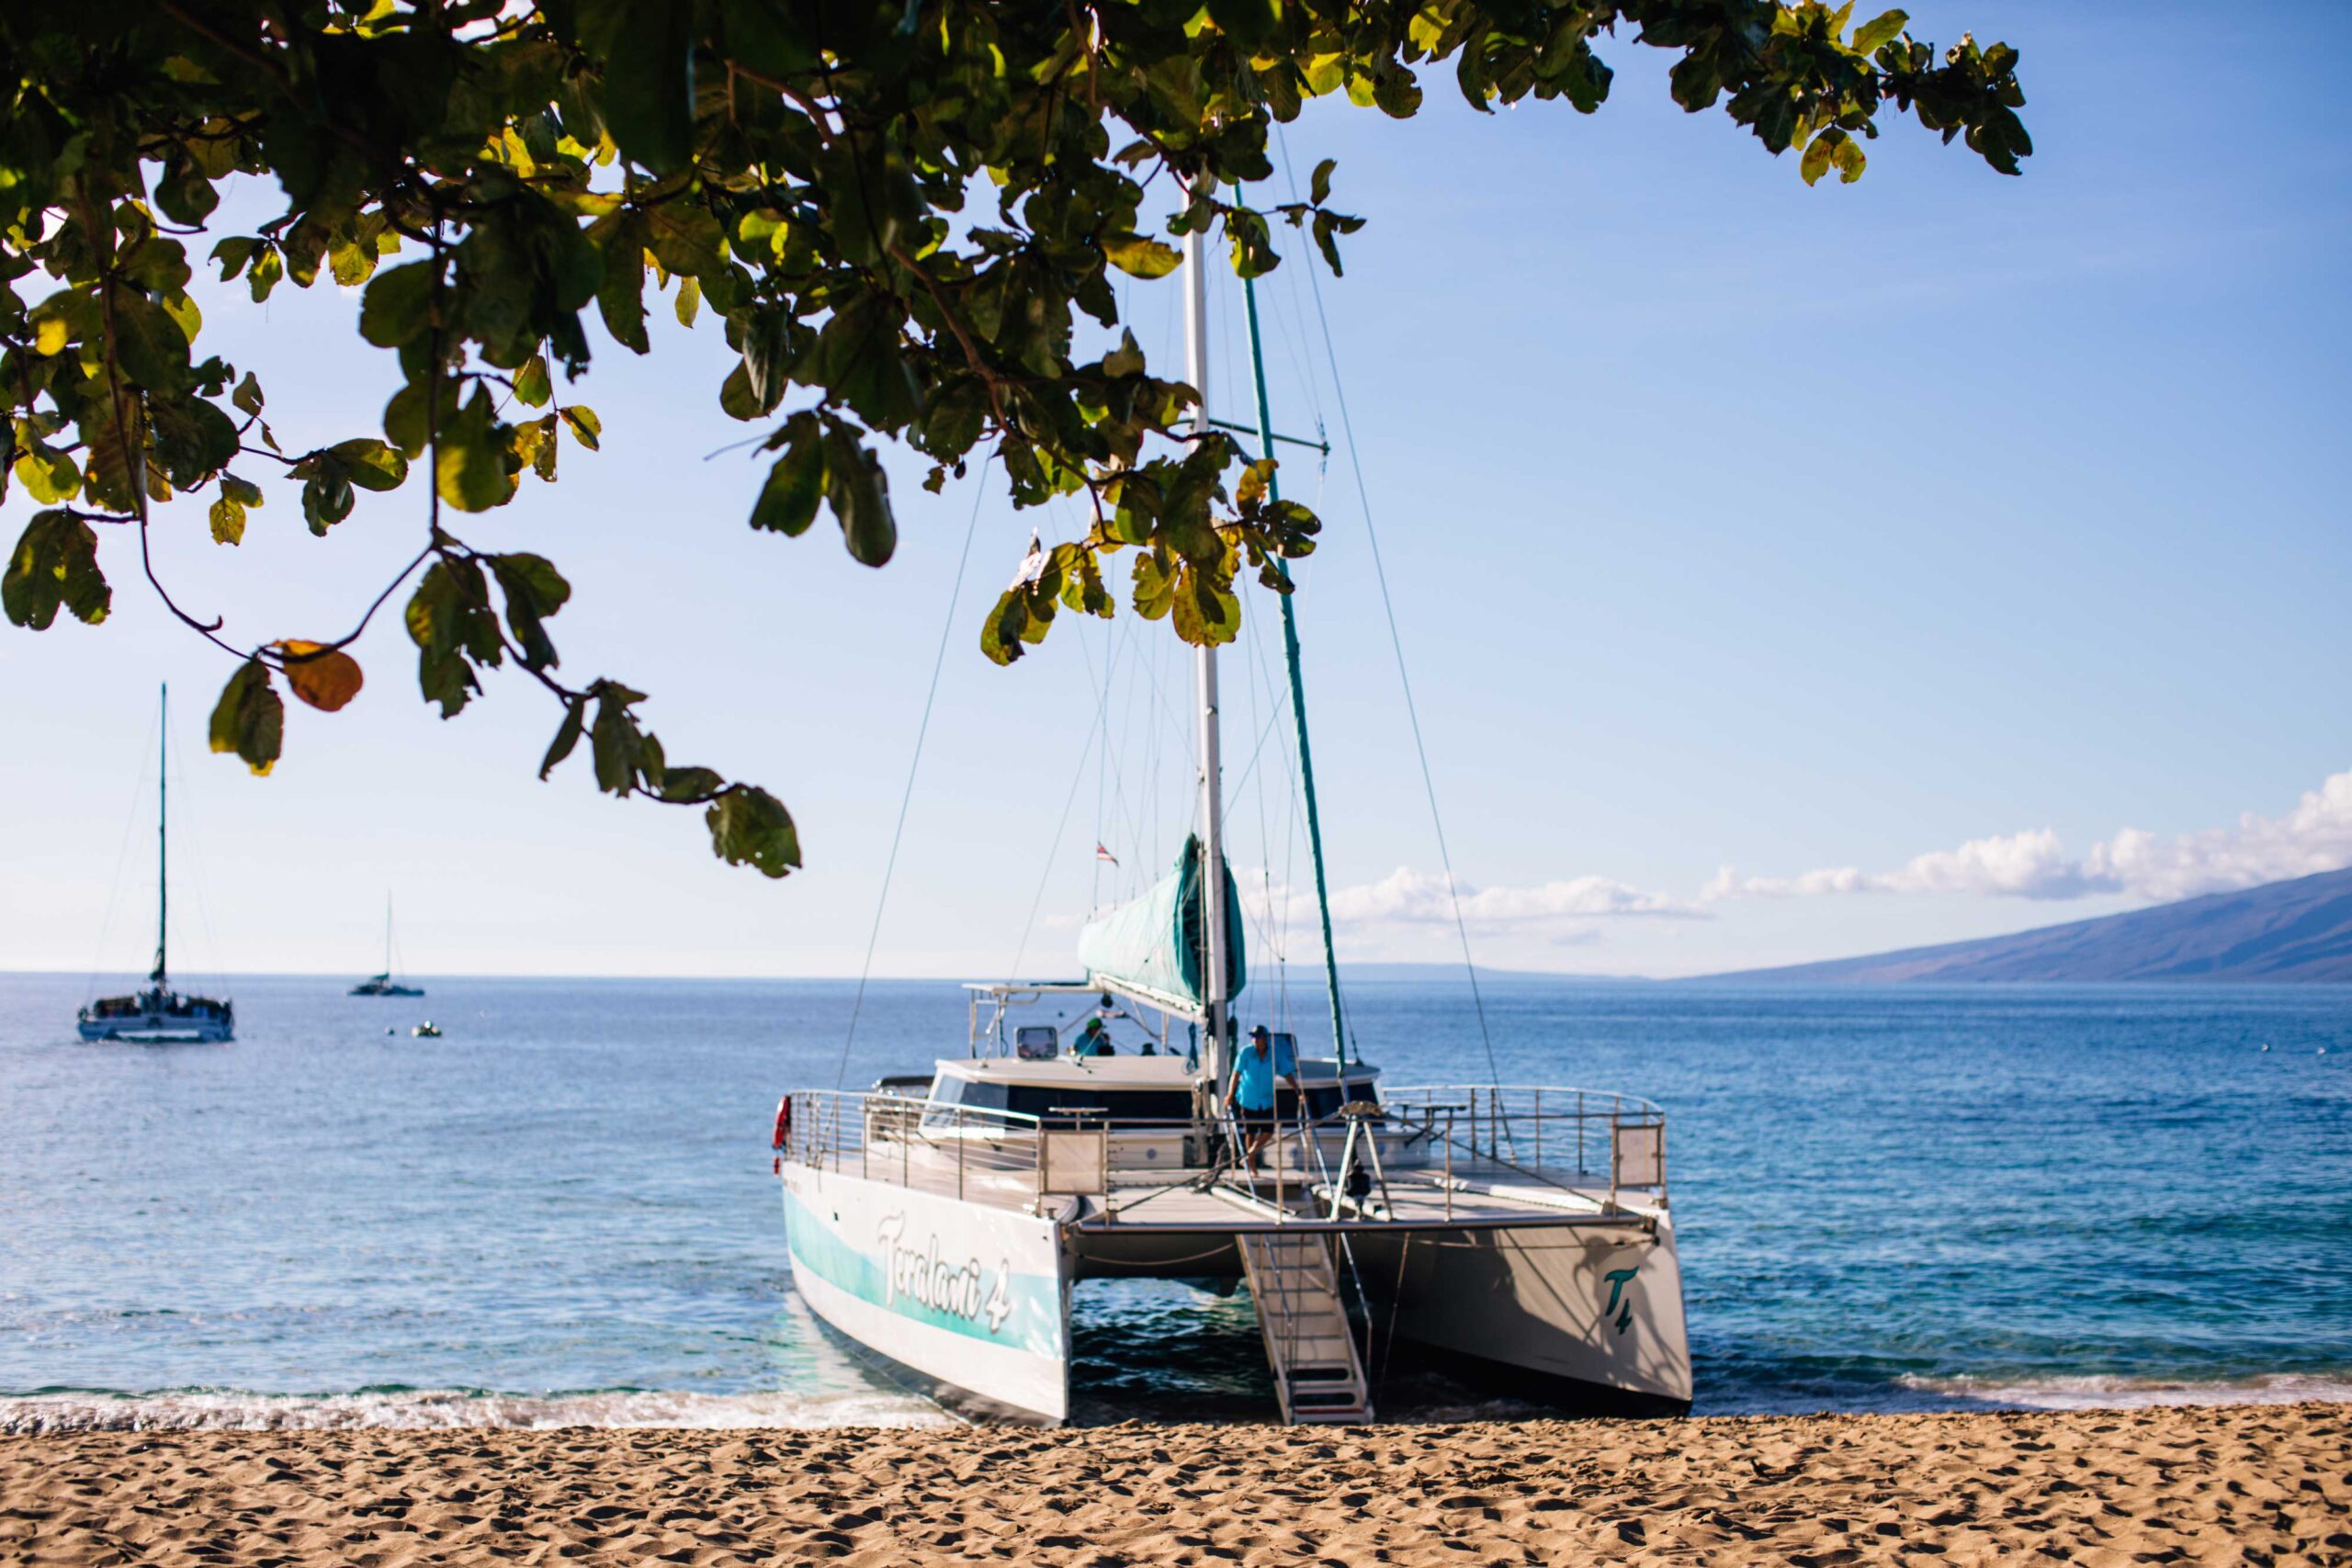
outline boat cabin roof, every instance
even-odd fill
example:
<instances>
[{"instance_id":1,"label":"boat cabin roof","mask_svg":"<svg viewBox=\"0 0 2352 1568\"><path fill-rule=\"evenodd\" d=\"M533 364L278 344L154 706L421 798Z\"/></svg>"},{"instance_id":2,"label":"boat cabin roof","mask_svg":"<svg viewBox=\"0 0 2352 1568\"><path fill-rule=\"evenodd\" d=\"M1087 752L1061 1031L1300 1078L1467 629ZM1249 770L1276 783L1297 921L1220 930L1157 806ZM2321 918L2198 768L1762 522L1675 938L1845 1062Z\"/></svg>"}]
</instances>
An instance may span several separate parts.
<instances>
[{"instance_id":1,"label":"boat cabin roof","mask_svg":"<svg viewBox=\"0 0 2352 1568\"><path fill-rule=\"evenodd\" d=\"M1123 1055L1080 1057L1065 1055L1041 1061L1014 1057L943 1058L935 1062L935 1081L948 1079L1033 1087L1151 1089L1185 1087L1197 1076L1182 1055ZM1302 1081L1329 1081L1338 1077L1337 1063L1331 1059L1299 1058L1298 1064ZM1347 1071L1348 1081L1363 1083L1378 1077L1379 1068L1351 1062Z\"/></svg>"}]
</instances>

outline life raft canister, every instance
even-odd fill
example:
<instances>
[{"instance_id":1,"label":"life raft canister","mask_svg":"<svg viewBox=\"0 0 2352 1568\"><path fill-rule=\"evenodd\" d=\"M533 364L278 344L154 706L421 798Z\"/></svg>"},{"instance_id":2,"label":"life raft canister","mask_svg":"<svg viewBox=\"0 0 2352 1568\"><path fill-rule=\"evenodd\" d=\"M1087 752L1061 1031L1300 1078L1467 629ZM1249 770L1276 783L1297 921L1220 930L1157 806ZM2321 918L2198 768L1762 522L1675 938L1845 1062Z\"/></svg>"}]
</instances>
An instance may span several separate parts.
<instances>
[{"instance_id":1,"label":"life raft canister","mask_svg":"<svg viewBox=\"0 0 2352 1568\"><path fill-rule=\"evenodd\" d=\"M789 1140L791 1130L791 1098L788 1094L780 1098L772 1136L772 1148L780 1151ZM778 1176L781 1172L781 1157L779 1152L773 1162L773 1172Z\"/></svg>"}]
</instances>

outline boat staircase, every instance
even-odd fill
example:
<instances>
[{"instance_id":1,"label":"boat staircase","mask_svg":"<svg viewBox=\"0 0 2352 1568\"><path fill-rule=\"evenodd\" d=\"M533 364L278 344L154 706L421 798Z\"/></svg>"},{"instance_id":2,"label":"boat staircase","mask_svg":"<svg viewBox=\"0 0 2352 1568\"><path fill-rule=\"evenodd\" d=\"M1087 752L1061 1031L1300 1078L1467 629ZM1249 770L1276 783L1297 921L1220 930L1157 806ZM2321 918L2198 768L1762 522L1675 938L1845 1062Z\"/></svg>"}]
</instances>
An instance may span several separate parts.
<instances>
[{"instance_id":1,"label":"boat staircase","mask_svg":"<svg viewBox=\"0 0 2352 1568\"><path fill-rule=\"evenodd\" d=\"M1373 1419L1369 1388L1361 1356L1341 1298L1330 1240L1326 1235L1274 1233L1242 1234L1238 1239L1283 1417L1290 1424L1364 1424Z\"/></svg>"}]
</instances>

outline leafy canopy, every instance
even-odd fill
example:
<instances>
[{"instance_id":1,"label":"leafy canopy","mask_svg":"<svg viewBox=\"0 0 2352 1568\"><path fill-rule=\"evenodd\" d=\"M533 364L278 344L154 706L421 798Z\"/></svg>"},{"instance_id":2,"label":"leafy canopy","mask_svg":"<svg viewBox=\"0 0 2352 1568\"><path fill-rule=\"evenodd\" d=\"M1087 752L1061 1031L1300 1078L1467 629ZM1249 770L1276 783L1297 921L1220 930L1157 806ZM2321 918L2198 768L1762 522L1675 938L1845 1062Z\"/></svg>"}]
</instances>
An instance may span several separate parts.
<instances>
[{"instance_id":1,"label":"leafy canopy","mask_svg":"<svg viewBox=\"0 0 2352 1568\"><path fill-rule=\"evenodd\" d=\"M1479 110L1532 97L1595 111L1612 80L1595 48L1617 35L1674 53L1670 90L1691 113L1720 105L1774 154L1797 150L1804 180L1854 179L1890 106L2011 175L2029 151L2013 49L1915 41L1900 10L1863 22L1811 0L1049 0L817 6L782 0L81 0L0 8L0 395L9 401L9 449L0 473L40 505L8 558L0 601L17 626L103 620L112 597L101 563L142 567L156 502L198 496L212 539L234 547L269 499L321 536L350 519L362 494L406 493L424 524L416 558L344 637L236 643L147 575L175 615L237 660L211 720L211 744L266 773L281 751L284 688L315 709L339 709L363 681L349 647L400 589L424 696L455 716L496 667L518 666L561 707L542 778L585 743L599 789L704 807L718 855L781 877L801 862L793 819L771 794L704 767L674 764L638 715L645 695L609 677L570 683L548 630L571 590L548 558L469 546L462 523L557 475L563 447L597 448L602 422L569 394L591 362L590 313L613 343L644 355L650 289L685 323L714 315L738 357L717 397L773 460L749 525L797 536L829 513L854 559L878 568L893 555L898 525L876 446L899 442L930 460L930 489L992 456L1020 506L1084 493L1091 531L1049 551L988 614L980 646L1001 664L1044 637L1058 608L1109 617L1120 598L1196 645L1236 636L1239 570L1286 592L1277 562L1311 550L1317 521L1272 490L1228 436L1187 431L1193 389L1154 374L1121 322L1111 272L1158 279L1180 265L1171 237L1214 235L1245 278L1279 265L1278 234L1295 230L1336 274L1357 218L1333 209L1328 161L1304 200L1253 209L1232 194L1271 176L1269 134L1320 96L1409 118L1437 69ZM327 433L202 346L188 282L198 265L266 299L282 284L363 286L356 329L397 361L402 380L375 431ZM274 179L286 209L251 233L214 231L222 185L243 175Z\"/></svg>"}]
</instances>

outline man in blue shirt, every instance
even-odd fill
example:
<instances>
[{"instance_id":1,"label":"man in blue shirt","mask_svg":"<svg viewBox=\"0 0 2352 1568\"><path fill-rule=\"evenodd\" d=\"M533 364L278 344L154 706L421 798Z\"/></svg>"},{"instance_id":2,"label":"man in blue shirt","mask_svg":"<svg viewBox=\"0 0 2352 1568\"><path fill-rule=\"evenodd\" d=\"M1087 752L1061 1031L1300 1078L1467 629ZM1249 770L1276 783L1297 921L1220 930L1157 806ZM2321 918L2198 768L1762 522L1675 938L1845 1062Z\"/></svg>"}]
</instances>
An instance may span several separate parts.
<instances>
[{"instance_id":1,"label":"man in blue shirt","mask_svg":"<svg viewBox=\"0 0 2352 1568\"><path fill-rule=\"evenodd\" d=\"M1245 1156L1250 1171L1257 1170L1260 1153L1275 1131L1277 1081L1285 1079L1304 1100L1304 1089L1289 1037L1285 1035L1277 1048L1269 1031L1262 1023L1250 1032L1250 1043L1240 1051L1224 1101L1228 1114L1237 1110L1245 1139Z\"/></svg>"}]
</instances>

